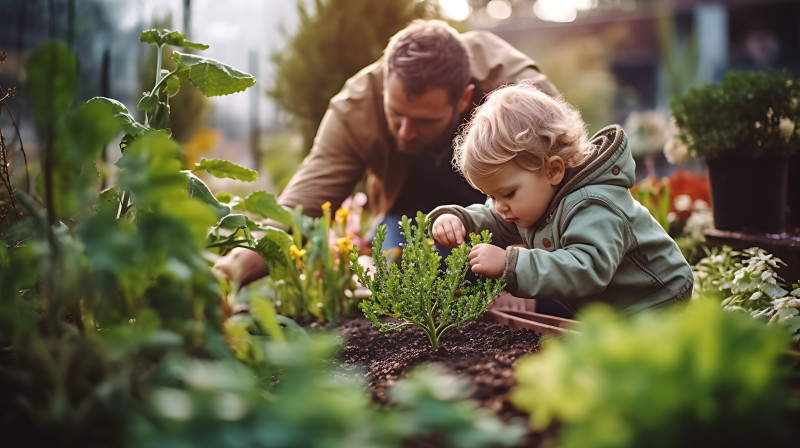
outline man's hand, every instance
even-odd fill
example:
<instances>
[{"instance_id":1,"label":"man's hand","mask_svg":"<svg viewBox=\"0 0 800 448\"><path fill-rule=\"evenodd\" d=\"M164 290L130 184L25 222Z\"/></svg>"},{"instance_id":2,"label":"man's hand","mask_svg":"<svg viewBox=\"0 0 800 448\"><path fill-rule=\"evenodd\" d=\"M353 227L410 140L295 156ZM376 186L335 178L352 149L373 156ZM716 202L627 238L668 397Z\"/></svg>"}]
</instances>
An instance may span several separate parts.
<instances>
[{"instance_id":1,"label":"man's hand","mask_svg":"<svg viewBox=\"0 0 800 448\"><path fill-rule=\"evenodd\" d=\"M489 244L477 244L471 250L469 256L469 261L472 272L476 274L483 275L492 278L498 278L502 276L505 267L506 251L500 247Z\"/></svg>"},{"instance_id":2,"label":"man's hand","mask_svg":"<svg viewBox=\"0 0 800 448\"><path fill-rule=\"evenodd\" d=\"M218 260L212 268L233 283L239 286L243 286L251 282L268 274L267 265L258 253L249 249L238 247Z\"/></svg>"},{"instance_id":3,"label":"man's hand","mask_svg":"<svg viewBox=\"0 0 800 448\"><path fill-rule=\"evenodd\" d=\"M464 241L466 234L466 230L462 222L455 215L449 214L443 214L435 220L431 228L432 236L440 243L447 247L452 248L460 246Z\"/></svg>"}]
</instances>

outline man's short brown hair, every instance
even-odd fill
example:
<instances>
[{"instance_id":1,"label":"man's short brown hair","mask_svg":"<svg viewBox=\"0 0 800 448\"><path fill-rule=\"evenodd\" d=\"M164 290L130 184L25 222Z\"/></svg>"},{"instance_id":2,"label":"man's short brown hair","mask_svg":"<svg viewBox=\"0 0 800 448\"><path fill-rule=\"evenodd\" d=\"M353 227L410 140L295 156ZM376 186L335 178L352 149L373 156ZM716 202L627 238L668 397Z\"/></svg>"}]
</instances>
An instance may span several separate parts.
<instances>
[{"instance_id":1,"label":"man's short brown hair","mask_svg":"<svg viewBox=\"0 0 800 448\"><path fill-rule=\"evenodd\" d=\"M432 88L443 87L447 89L449 98L453 103L457 102L469 84L471 79L469 52L459 37L458 32L442 20L424 20L418 19L413 21L405 28L394 35L385 49L384 68L385 77L395 73L399 78L406 94L411 97L420 95Z\"/></svg>"}]
</instances>

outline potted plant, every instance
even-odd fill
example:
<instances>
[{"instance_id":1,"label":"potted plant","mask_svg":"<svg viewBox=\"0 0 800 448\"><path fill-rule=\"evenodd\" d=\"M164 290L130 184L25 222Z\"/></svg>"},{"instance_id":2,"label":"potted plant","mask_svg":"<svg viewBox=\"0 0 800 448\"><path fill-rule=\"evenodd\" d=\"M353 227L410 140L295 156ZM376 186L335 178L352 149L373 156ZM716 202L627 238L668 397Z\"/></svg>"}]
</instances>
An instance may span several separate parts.
<instances>
[{"instance_id":1,"label":"potted plant","mask_svg":"<svg viewBox=\"0 0 800 448\"><path fill-rule=\"evenodd\" d=\"M691 153L704 159L708 167L711 186L715 227L720 230L778 233L784 230L786 222L786 208L788 159L800 146L800 106L800 86L787 70L773 71L763 72L731 71L716 85L711 84L691 89L686 93L672 98L671 105L679 140L686 145Z\"/></svg>"}]
</instances>

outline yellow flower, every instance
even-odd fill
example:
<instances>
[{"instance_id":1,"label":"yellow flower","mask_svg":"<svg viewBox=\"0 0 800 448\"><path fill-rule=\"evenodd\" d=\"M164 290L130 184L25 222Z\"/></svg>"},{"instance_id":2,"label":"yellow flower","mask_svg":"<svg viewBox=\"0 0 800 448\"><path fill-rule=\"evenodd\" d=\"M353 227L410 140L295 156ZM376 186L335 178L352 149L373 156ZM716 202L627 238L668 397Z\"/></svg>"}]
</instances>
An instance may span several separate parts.
<instances>
[{"instance_id":1,"label":"yellow flower","mask_svg":"<svg viewBox=\"0 0 800 448\"><path fill-rule=\"evenodd\" d=\"M290 256L292 260L297 261L302 261L302 259L306 253L306 249L298 249L297 245L292 244L290 248Z\"/></svg>"},{"instance_id":2,"label":"yellow flower","mask_svg":"<svg viewBox=\"0 0 800 448\"><path fill-rule=\"evenodd\" d=\"M353 232L349 232L347 236L345 237L338 238L336 244L340 252L340 254L344 255L349 254L353 247L352 241L350 240L353 236Z\"/></svg>"},{"instance_id":3,"label":"yellow flower","mask_svg":"<svg viewBox=\"0 0 800 448\"><path fill-rule=\"evenodd\" d=\"M323 212L327 212L329 211L331 207L331 203L330 201L326 201L326 202L322 204L321 208Z\"/></svg>"},{"instance_id":4,"label":"yellow flower","mask_svg":"<svg viewBox=\"0 0 800 448\"><path fill-rule=\"evenodd\" d=\"M338 223L344 223L347 221L348 213L349 213L348 209L341 207L335 212L335 221Z\"/></svg>"}]
</instances>

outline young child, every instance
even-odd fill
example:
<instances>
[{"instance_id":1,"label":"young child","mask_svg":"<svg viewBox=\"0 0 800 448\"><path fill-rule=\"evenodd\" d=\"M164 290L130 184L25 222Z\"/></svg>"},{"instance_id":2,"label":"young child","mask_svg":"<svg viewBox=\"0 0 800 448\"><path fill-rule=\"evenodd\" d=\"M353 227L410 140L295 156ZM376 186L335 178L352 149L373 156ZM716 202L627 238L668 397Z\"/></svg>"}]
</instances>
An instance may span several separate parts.
<instances>
[{"instance_id":1,"label":"young child","mask_svg":"<svg viewBox=\"0 0 800 448\"><path fill-rule=\"evenodd\" d=\"M673 240L629 192L634 183L635 164L622 129L619 125L606 126L589 141L585 125L578 111L561 99L553 99L529 84L521 83L500 88L489 95L455 141L454 164L471 185L488 196L486 203L467 207L441 206L430 212L432 236L446 247L457 247L468 233L489 229L493 235L492 244L478 244L470 252L470 266L474 273L507 280L507 292L518 297L554 300L573 314L589 302L604 302L627 314L688 298L693 284L691 269Z\"/></svg>"}]
</instances>

